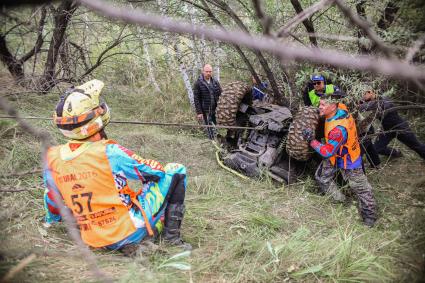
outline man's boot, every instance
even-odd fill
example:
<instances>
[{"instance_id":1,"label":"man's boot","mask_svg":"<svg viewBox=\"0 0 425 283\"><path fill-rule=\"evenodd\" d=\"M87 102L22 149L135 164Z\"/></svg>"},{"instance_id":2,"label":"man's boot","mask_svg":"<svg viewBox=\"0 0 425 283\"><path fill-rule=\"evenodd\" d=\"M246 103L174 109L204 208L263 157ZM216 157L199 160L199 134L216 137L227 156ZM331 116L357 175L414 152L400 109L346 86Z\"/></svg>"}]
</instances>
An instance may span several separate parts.
<instances>
[{"instance_id":1,"label":"man's boot","mask_svg":"<svg viewBox=\"0 0 425 283\"><path fill-rule=\"evenodd\" d=\"M180 235L180 230L185 210L184 204L168 204L165 213L165 223L163 236L165 241L173 245L179 246L186 250L190 250L192 249L191 245L183 241Z\"/></svg>"}]
</instances>

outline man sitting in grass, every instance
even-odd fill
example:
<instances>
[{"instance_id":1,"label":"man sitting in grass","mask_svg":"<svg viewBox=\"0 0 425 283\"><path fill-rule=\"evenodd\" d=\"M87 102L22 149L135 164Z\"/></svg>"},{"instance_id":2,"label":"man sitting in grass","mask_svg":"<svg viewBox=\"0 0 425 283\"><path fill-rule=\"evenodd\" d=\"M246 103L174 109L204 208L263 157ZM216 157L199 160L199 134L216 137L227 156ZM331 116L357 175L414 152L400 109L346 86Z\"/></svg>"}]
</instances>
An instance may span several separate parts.
<instances>
[{"instance_id":1,"label":"man sitting in grass","mask_svg":"<svg viewBox=\"0 0 425 283\"><path fill-rule=\"evenodd\" d=\"M168 243L190 249L190 245L185 243L180 236L180 230L185 208L184 204L186 184L186 167L176 163L167 164L164 168L158 161L142 158L128 149L107 138L104 128L110 121L110 108L99 100L100 93L104 85L100 80L92 80L76 88L71 88L62 95L54 113L54 122L65 136L70 139L68 143L49 148L45 160L44 168L46 221L48 225L61 220L60 198L73 214L79 227L82 240L91 247L135 251L139 243L147 236L155 236L164 230L163 239ZM129 187L129 179L140 180L142 188L136 192Z\"/></svg>"}]
</instances>

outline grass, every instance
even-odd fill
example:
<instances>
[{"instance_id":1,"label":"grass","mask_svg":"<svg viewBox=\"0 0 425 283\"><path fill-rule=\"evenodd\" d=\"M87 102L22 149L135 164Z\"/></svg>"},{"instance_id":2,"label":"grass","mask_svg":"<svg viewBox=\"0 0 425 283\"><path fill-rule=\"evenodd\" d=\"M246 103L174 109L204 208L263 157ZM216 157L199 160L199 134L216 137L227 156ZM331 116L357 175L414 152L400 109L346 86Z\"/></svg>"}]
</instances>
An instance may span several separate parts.
<instances>
[{"instance_id":1,"label":"grass","mask_svg":"<svg viewBox=\"0 0 425 283\"><path fill-rule=\"evenodd\" d=\"M220 168L215 160L214 149L200 132L165 128L110 124L107 129L109 136L144 157L157 159L161 162L179 162L187 166L189 177L186 201L187 209L182 230L184 238L195 247L189 255L178 249L161 244L154 250L140 254L134 258L125 257L120 252L94 251L99 267L118 282L337 282L419 282L424 276L425 222L425 181L422 177L425 165L415 154L402 147L405 158L387 162L384 169L368 173L379 207L379 219L375 228L369 229L361 225L354 199L349 205L337 205L314 193L314 180L307 176L297 184L289 186L275 186L268 180L243 180ZM0 194L0 277L32 252L38 257L12 278L16 282L97 282L66 233L64 225L60 224L47 229L42 225L43 213L43 186L40 174L17 176L11 174L40 167L40 143L19 128L14 121L0 120L0 137L3 146L0 151L1 189L24 188L29 191ZM105 97L113 112L113 119L193 122L191 112L181 88L162 96L116 86L105 91ZM56 93L45 96L16 97L10 100L23 115L50 116L57 99ZM65 141L50 122L30 121L35 125L49 131L58 143Z\"/></svg>"}]
</instances>

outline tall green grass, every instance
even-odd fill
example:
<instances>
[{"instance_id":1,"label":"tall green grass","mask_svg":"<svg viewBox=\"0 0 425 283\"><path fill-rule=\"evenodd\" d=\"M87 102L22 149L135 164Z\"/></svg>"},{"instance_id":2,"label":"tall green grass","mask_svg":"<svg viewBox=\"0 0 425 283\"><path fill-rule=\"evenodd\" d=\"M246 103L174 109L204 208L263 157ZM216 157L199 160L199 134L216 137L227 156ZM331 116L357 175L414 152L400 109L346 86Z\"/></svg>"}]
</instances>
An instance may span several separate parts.
<instances>
[{"instance_id":1,"label":"tall green grass","mask_svg":"<svg viewBox=\"0 0 425 283\"><path fill-rule=\"evenodd\" d=\"M243 180L218 166L215 160L215 150L200 132L154 127L110 124L107 128L108 136L147 158L153 158L163 162L178 162L187 165L189 180L186 196L187 210L182 228L183 237L195 247L190 255L173 257L183 251L159 243L157 248L149 252L143 252L134 258L127 258L118 252L96 251L95 254L101 269L119 282L368 282L418 282L423 274L423 251L425 247L425 212L420 203L425 193L414 176L422 174L424 166L416 156L404 150L409 158L399 159L397 163L390 162L378 173L369 175L379 207L379 219L375 228L369 229L361 225L354 198L348 206L332 204L327 198L316 195L314 181L311 176L303 178L297 185L277 186L267 178L260 180ZM14 121L0 121L1 152L0 170L3 174L0 181L1 189L14 188L28 188L25 192L0 194L0 240L0 277L29 253L35 253L38 257L14 278L18 282L96 281L67 235L63 224L48 228L43 227L43 186L40 174L16 176L10 174L40 167L40 143L18 127ZM173 122L195 122L182 87L177 85L173 93L157 94L151 93L148 86L142 90L127 86L113 85L105 89L104 97L111 108L113 119L136 119ZM53 93L43 97L32 96L11 101L23 115L51 115L58 96ZM51 122L29 121L34 125L50 132L57 144L65 141Z\"/></svg>"}]
</instances>

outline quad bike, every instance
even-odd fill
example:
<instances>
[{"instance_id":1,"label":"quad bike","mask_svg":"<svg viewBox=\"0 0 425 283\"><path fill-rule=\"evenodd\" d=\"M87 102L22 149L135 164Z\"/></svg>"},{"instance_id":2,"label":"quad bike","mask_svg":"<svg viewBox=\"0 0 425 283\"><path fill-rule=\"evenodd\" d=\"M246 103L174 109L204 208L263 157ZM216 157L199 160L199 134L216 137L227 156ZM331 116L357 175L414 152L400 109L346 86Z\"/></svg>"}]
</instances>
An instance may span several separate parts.
<instances>
[{"instance_id":1,"label":"quad bike","mask_svg":"<svg viewBox=\"0 0 425 283\"><path fill-rule=\"evenodd\" d=\"M224 86L217 107L217 121L219 125L230 126L245 126L251 129L239 130L228 130L225 137L217 137L222 147L221 159L225 166L242 173L249 177L255 177L268 176L280 183L294 183L305 167L305 161L311 157L312 151L302 136L303 129L308 128L316 130L319 119L319 114L317 108L311 107L305 107L293 114L289 108L267 102L252 101L251 89L247 84L240 82L233 82Z\"/></svg>"}]
</instances>

